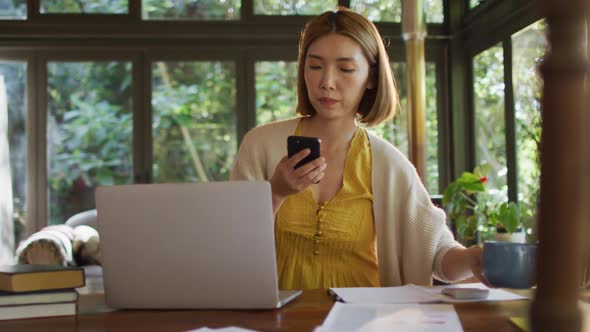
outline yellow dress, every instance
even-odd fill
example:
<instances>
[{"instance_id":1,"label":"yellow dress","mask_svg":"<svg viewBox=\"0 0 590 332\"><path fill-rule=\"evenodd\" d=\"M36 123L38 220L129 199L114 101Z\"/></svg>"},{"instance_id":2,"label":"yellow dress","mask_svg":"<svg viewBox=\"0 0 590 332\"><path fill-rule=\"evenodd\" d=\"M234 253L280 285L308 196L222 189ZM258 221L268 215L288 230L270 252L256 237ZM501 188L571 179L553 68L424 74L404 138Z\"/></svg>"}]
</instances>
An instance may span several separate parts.
<instances>
[{"instance_id":1,"label":"yellow dress","mask_svg":"<svg viewBox=\"0 0 590 332\"><path fill-rule=\"evenodd\" d=\"M373 200L371 184L371 152L368 138L364 130L358 128L354 135L347 154L343 174L343 185L339 192L330 200L321 204L317 203L310 188L297 194L288 197L277 213L275 229L279 289L308 289L338 287L364 287L379 286L379 281L374 220L372 205ZM296 130L295 135L300 135L300 123Z\"/></svg>"}]
</instances>

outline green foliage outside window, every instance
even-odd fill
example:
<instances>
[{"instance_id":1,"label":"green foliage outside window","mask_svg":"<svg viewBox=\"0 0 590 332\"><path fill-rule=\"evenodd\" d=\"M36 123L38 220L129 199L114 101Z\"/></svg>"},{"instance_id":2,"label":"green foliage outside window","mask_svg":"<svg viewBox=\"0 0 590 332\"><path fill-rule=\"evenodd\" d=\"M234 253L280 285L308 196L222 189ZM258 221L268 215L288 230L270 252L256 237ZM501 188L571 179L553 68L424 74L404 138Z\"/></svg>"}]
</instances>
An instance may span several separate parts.
<instances>
[{"instance_id":1,"label":"green foliage outside window","mask_svg":"<svg viewBox=\"0 0 590 332\"><path fill-rule=\"evenodd\" d=\"M292 118L296 116L296 98L297 90L296 86L297 72L297 62L273 61L262 61L255 64L256 86L256 124L259 125L280 120Z\"/></svg>"},{"instance_id":2,"label":"green foliage outside window","mask_svg":"<svg viewBox=\"0 0 590 332\"><path fill-rule=\"evenodd\" d=\"M240 14L241 0L227 0L223 1L213 0L142 0L143 19L168 20L236 20L240 18Z\"/></svg>"},{"instance_id":3,"label":"green foliage outside window","mask_svg":"<svg viewBox=\"0 0 590 332\"><path fill-rule=\"evenodd\" d=\"M115 14L124 14L128 13L128 0L41 0L41 13L74 13L85 14L92 13Z\"/></svg>"},{"instance_id":4,"label":"green foliage outside window","mask_svg":"<svg viewBox=\"0 0 590 332\"><path fill-rule=\"evenodd\" d=\"M426 21L429 23L444 23L444 13L443 0L426 0L425 4L426 8Z\"/></svg>"},{"instance_id":5,"label":"green foliage outside window","mask_svg":"<svg viewBox=\"0 0 590 332\"><path fill-rule=\"evenodd\" d=\"M503 48L499 44L475 56L473 60L474 88L474 113L475 150L476 164L488 163L490 167L489 183L490 187L499 190L507 197L508 186L506 177L507 169L505 127L505 106L504 93L505 85L504 81Z\"/></svg>"},{"instance_id":6,"label":"green foliage outside window","mask_svg":"<svg viewBox=\"0 0 590 332\"><path fill-rule=\"evenodd\" d=\"M325 1L327 0L313 0L309 1L291 0L254 0L254 14L259 15L316 15L329 10L334 10L337 5L337 1L333 0Z\"/></svg>"},{"instance_id":7,"label":"green foliage outside window","mask_svg":"<svg viewBox=\"0 0 590 332\"><path fill-rule=\"evenodd\" d=\"M131 65L127 63L61 63L51 62L48 66L48 150L50 197L50 224L61 223L72 214L94 207L92 191L98 185L122 184L132 182L132 149ZM235 120L235 71L233 63L211 62L159 62L154 64L153 104L153 177L155 182L181 182L227 180L237 148Z\"/></svg>"},{"instance_id":8,"label":"green foliage outside window","mask_svg":"<svg viewBox=\"0 0 590 332\"><path fill-rule=\"evenodd\" d=\"M402 1L398 0L352 0L350 4L350 8L366 16L371 20L376 22L380 21L387 22L402 22ZM436 23L440 23L444 22L443 4L443 0L425 0L424 3L425 18L427 22Z\"/></svg>"},{"instance_id":9,"label":"green foliage outside window","mask_svg":"<svg viewBox=\"0 0 590 332\"><path fill-rule=\"evenodd\" d=\"M516 143L517 154L518 194L518 200L525 203L532 208L536 207L539 189L540 169L539 151L541 138L541 93L542 81L538 72L538 65L542 58L547 44L545 34L546 29L544 21L538 21L512 36L513 58L513 76Z\"/></svg>"},{"instance_id":10,"label":"green foliage outside window","mask_svg":"<svg viewBox=\"0 0 590 332\"><path fill-rule=\"evenodd\" d=\"M73 63L49 62L47 66L47 77L48 111L47 124L49 199L50 224L61 224L71 215L94 207L93 190L98 185L124 184L132 182L132 152L131 148L132 128L131 83L131 64L123 62L98 63L94 62Z\"/></svg>"},{"instance_id":11,"label":"green foliage outside window","mask_svg":"<svg viewBox=\"0 0 590 332\"><path fill-rule=\"evenodd\" d=\"M153 64L153 89L152 96L153 118L153 178L155 182L192 182L228 180L230 172L237 149L235 103L236 96L235 85L235 66L233 62L158 62Z\"/></svg>"},{"instance_id":12,"label":"green foliage outside window","mask_svg":"<svg viewBox=\"0 0 590 332\"><path fill-rule=\"evenodd\" d=\"M426 182L425 184L430 194L438 194L442 192L439 185L439 137L438 124L439 110L437 102L437 97L438 93L436 83L436 67L434 63L427 62L425 71L426 99L426 115L427 155L427 161L426 165L427 169Z\"/></svg>"},{"instance_id":13,"label":"green foliage outside window","mask_svg":"<svg viewBox=\"0 0 590 332\"><path fill-rule=\"evenodd\" d=\"M27 0L5 0L0 2L0 19L26 19L27 15Z\"/></svg>"},{"instance_id":14,"label":"green foliage outside window","mask_svg":"<svg viewBox=\"0 0 590 332\"><path fill-rule=\"evenodd\" d=\"M379 0L375 1L367 0L362 1L358 0L352 0L350 8L355 11L367 17L372 21L401 22L402 12L402 2L395 0Z\"/></svg>"}]
</instances>

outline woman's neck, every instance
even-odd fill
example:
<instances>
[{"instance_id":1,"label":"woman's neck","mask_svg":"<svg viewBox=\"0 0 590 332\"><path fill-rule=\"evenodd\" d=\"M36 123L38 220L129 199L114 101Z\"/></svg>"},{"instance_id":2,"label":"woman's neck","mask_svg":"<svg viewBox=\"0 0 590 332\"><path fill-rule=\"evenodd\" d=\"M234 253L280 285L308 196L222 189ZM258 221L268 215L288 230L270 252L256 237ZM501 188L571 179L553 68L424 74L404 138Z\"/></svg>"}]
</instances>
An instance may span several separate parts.
<instances>
[{"instance_id":1,"label":"woman's neck","mask_svg":"<svg viewBox=\"0 0 590 332\"><path fill-rule=\"evenodd\" d=\"M325 148L329 147L330 149L342 146L348 146L354 135L357 129L357 123L355 118L349 119L341 119L327 120L312 116L304 119L302 123L302 134L305 136L319 137L322 141L322 146Z\"/></svg>"}]
</instances>

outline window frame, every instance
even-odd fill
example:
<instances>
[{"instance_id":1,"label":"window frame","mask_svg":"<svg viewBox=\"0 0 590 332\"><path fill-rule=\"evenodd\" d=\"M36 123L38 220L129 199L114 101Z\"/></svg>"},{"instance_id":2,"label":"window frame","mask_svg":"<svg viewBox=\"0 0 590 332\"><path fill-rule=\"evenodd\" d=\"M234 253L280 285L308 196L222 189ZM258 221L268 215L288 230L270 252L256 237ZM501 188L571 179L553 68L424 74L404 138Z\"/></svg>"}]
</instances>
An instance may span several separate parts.
<instances>
[{"instance_id":1,"label":"window frame","mask_svg":"<svg viewBox=\"0 0 590 332\"><path fill-rule=\"evenodd\" d=\"M518 0L516 4L511 5L505 1L490 0L476 7L465 15L461 28L462 42L464 46L464 57L468 60L466 65L467 80L466 84L468 112L466 134L470 143L465 146L463 153L467 156L466 160L467 164L459 165L464 170L471 170L476 166L475 155L475 141L474 114L475 110L474 89L473 60L475 56L492 47L501 44L503 49L504 85L505 110L504 108L506 156L508 172L507 176L508 196L509 201L518 201L517 156L515 136L515 120L514 95L512 77L512 35L526 28L530 25L543 18L539 11L533 10L535 1L525 0ZM460 152L455 150L455 154Z\"/></svg>"},{"instance_id":2,"label":"window frame","mask_svg":"<svg viewBox=\"0 0 590 332\"><path fill-rule=\"evenodd\" d=\"M142 21L139 0L129 0L129 14L39 14L40 0L28 0L28 18L24 20L0 20L0 60L27 61L27 138L28 142L27 179L27 208L28 232L33 233L48 224L48 186L46 122L47 118L47 61L128 61L132 63L133 153L133 181L139 183L151 182L152 163L151 102L151 61L236 61L236 120L238 145L248 130L255 126L255 62L260 61L296 61L299 33L310 16L267 16L253 15L253 0L243 0L241 8L241 19L237 21ZM446 83L448 74L446 53L449 38L445 24L428 22L429 35L426 41L426 61L436 63L439 140L439 179L441 191L450 180L450 119ZM388 49L391 61L405 62L405 48L401 33L401 23L376 23L382 36L391 43ZM348 5L349 1L339 0L339 5ZM449 9L445 2L444 7L445 16Z\"/></svg>"}]
</instances>

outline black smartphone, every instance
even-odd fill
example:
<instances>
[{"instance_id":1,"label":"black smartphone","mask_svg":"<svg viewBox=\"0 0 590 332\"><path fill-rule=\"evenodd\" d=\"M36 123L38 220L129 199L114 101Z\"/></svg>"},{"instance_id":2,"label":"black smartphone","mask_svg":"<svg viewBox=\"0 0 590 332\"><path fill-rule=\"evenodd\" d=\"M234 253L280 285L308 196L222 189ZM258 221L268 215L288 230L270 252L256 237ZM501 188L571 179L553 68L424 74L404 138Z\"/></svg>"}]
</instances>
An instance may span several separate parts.
<instances>
[{"instance_id":1,"label":"black smartphone","mask_svg":"<svg viewBox=\"0 0 590 332\"><path fill-rule=\"evenodd\" d=\"M310 149L311 153L302 160L296 164L295 169L309 162L314 160L320 156L320 144L321 140L315 137L297 136L289 136L287 141L288 153L289 158L300 151L306 148Z\"/></svg>"}]
</instances>

